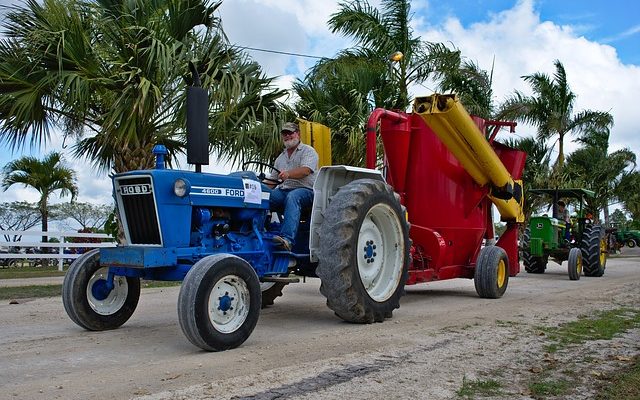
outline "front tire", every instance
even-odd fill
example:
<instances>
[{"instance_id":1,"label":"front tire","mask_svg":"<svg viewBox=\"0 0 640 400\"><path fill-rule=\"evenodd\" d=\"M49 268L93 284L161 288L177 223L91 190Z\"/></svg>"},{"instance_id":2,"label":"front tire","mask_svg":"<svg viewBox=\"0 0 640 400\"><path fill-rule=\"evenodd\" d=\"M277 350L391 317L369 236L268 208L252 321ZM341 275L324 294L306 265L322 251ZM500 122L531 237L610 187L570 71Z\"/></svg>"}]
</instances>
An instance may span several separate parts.
<instances>
[{"instance_id":1,"label":"front tire","mask_svg":"<svg viewBox=\"0 0 640 400\"><path fill-rule=\"evenodd\" d=\"M632 248L636 247L637 244L635 240L634 239L630 239L626 241L626 243L627 247Z\"/></svg>"},{"instance_id":2,"label":"front tire","mask_svg":"<svg viewBox=\"0 0 640 400\"><path fill-rule=\"evenodd\" d=\"M604 229L598 225L594 225L584 229L582 244L583 267L584 275L591 277L599 277L603 276L605 270L607 257L607 247L606 238L604 234Z\"/></svg>"},{"instance_id":3,"label":"front tire","mask_svg":"<svg viewBox=\"0 0 640 400\"><path fill-rule=\"evenodd\" d=\"M113 276L113 288L109 291L107 283L109 269L100 266L100 254L97 248L82 255L71 264L65 276L62 291L62 299L65 310L72 321L86 330L98 331L114 329L122 325L131 317L137 306L140 295L140 282L139 278L121 276Z\"/></svg>"},{"instance_id":4,"label":"front tire","mask_svg":"<svg viewBox=\"0 0 640 400\"><path fill-rule=\"evenodd\" d=\"M409 254L410 243L405 211L391 187L382 181L367 179L359 179L344 186L332 197L324 215L324 220L319 231L321 237L317 274L321 280L320 292L327 298L327 305L343 320L356 323L382 322L386 318L390 318L394 309L399 308L399 299L404 293L404 285L408 276Z\"/></svg>"},{"instance_id":5,"label":"front tire","mask_svg":"<svg viewBox=\"0 0 640 400\"><path fill-rule=\"evenodd\" d=\"M477 294L483 298L501 298L505 292L508 285L509 277L508 259L505 251L501 248L497 246L488 246L481 249L476 264L474 276L474 282Z\"/></svg>"},{"instance_id":6,"label":"front tire","mask_svg":"<svg viewBox=\"0 0 640 400\"><path fill-rule=\"evenodd\" d=\"M261 305L260 283L257 274L247 262L239 257L227 254L218 254L205 257L193 265L185 277L178 298L178 315L181 329L190 342L196 346L208 351L222 351L240 346L250 336L258 321Z\"/></svg>"},{"instance_id":7,"label":"front tire","mask_svg":"<svg viewBox=\"0 0 640 400\"><path fill-rule=\"evenodd\" d=\"M522 251L522 257L524 266L527 273L531 273L540 274L544 273L548 262L548 256L532 256L530 252L530 229L531 228L527 227L524 232L523 236Z\"/></svg>"},{"instance_id":8,"label":"front tire","mask_svg":"<svg viewBox=\"0 0 640 400\"><path fill-rule=\"evenodd\" d=\"M578 248L572 248L569 253L568 258L568 273L570 280L579 280L582 272L582 251Z\"/></svg>"}]
</instances>

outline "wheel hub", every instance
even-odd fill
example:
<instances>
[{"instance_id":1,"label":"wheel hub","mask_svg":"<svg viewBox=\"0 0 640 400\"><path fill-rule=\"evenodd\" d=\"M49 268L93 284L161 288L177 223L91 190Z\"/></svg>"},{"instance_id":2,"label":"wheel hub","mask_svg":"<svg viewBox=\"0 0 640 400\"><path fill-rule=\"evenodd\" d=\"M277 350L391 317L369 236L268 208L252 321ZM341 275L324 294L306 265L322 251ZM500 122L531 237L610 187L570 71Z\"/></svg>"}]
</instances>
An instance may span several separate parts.
<instances>
[{"instance_id":1,"label":"wheel hub","mask_svg":"<svg viewBox=\"0 0 640 400\"><path fill-rule=\"evenodd\" d=\"M123 306L127 299L129 291L127 280L125 276L113 276L111 282L108 268L101 268L95 272L90 279L86 288L86 294L89 305L97 314L104 315L112 315L119 311Z\"/></svg>"},{"instance_id":2,"label":"wheel hub","mask_svg":"<svg viewBox=\"0 0 640 400\"><path fill-rule=\"evenodd\" d=\"M366 246L364 248L364 258L367 263L371 263L375 261L375 257L377 256L376 250L377 246L375 245L373 240L370 240L366 242Z\"/></svg>"},{"instance_id":3,"label":"wheel hub","mask_svg":"<svg viewBox=\"0 0 640 400\"><path fill-rule=\"evenodd\" d=\"M234 297L229 296L229 292L226 292L225 295L218 298L219 302L218 310L222 311L226 316L226 312L233 309L231 305L232 305L232 301L234 300Z\"/></svg>"},{"instance_id":4,"label":"wheel hub","mask_svg":"<svg viewBox=\"0 0 640 400\"><path fill-rule=\"evenodd\" d=\"M497 276L497 284L498 288L502 288L504 285L506 278L506 266L504 261L502 260L501 259L498 265Z\"/></svg>"},{"instance_id":5,"label":"wheel hub","mask_svg":"<svg viewBox=\"0 0 640 400\"><path fill-rule=\"evenodd\" d=\"M108 281L101 279L94 283L92 287L91 292L94 298L100 301L102 301L106 299L113 288L113 285L108 285Z\"/></svg>"},{"instance_id":6,"label":"wheel hub","mask_svg":"<svg viewBox=\"0 0 640 400\"><path fill-rule=\"evenodd\" d=\"M244 280L235 275L228 275L219 280L213 287L209 299L209 319L217 331L224 333L230 333L236 331L244 322L248 316L249 310L250 299L248 286Z\"/></svg>"}]
</instances>

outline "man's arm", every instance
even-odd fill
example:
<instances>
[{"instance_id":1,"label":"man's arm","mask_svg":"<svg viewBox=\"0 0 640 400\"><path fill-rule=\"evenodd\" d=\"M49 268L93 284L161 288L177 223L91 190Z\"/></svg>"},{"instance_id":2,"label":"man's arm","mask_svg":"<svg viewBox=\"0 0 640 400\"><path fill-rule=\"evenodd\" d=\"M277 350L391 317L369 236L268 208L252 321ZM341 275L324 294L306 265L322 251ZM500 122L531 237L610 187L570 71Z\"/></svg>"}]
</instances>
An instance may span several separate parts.
<instances>
[{"instance_id":1,"label":"man's arm","mask_svg":"<svg viewBox=\"0 0 640 400\"><path fill-rule=\"evenodd\" d=\"M313 172L309 167L305 166L301 166L287 171L282 171L277 177L282 180L291 179L301 179L309 175Z\"/></svg>"}]
</instances>

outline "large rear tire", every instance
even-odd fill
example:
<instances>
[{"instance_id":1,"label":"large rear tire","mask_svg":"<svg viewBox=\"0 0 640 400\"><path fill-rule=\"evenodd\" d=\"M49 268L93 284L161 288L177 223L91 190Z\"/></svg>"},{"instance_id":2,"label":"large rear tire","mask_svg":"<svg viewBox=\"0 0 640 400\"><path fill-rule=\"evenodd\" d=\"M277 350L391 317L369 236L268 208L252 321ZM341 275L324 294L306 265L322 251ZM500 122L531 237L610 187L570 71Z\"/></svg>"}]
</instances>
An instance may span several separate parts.
<instances>
[{"instance_id":1,"label":"large rear tire","mask_svg":"<svg viewBox=\"0 0 640 400\"><path fill-rule=\"evenodd\" d=\"M523 236L522 245L522 257L524 266L526 272L531 273L540 274L544 273L548 262L548 256L532 256L530 252L530 229L531 228L527 227L524 232Z\"/></svg>"},{"instance_id":2,"label":"large rear tire","mask_svg":"<svg viewBox=\"0 0 640 400\"><path fill-rule=\"evenodd\" d=\"M113 287L109 290L107 281L109 269L100 266L100 254L97 248L82 255L71 264L64 278L62 290L62 299L65 310L72 321L86 330L98 331L114 329L122 325L131 317L137 306L140 295L140 282L139 278L121 276L113 276Z\"/></svg>"},{"instance_id":3,"label":"large rear tire","mask_svg":"<svg viewBox=\"0 0 640 400\"><path fill-rule=\"evenodd\" d=\"M578 248L571 248L568 257L568 273L570 280L579 280L581 275L583 266L582 259L582 251Z\"/></svg>"},{"instance_id":4,"label":"large rear tire","mask_svg":"<svg viewBox=\"0 0 640 400\"><path fill-rule=\"evenodd\" d=\"M476 291L481 298L500 298L505 292L508 285L509 277L508 258L505 251L501 248L497 246L485 246L480 252L476 264L474 276L474 282Z\"/></svg>"},{"instance_id":5,"label":"large rear tire","mask_svg":"<svg viewBox=\"0 0 640 400\"><path fill-rule=\"evenodd\" d=\"M585 228L582 241L583 270L585 276L594 277L599 277L603 276L605 270L607 257L607 246L604 228L598 225L595 225Z\"/></svg>"},{"instance_id":6,"label":"large rear tire","mask_svg":"<svg viewBox=\"0 0 640 400\"><path fill-rule=\"evenodd\" d=\"M341 318L349 322L362 323L382 322L386 318L390 318L394 309L399 308L399 299L404 293L404 285L408 276L409 254L410 241L408 232L409 228L404 208L400 204L399 199L390 186L381 181L361 178L342 187L331 199L324 216L319 232L321 238L317 274L321 280L320 292L327 298L327 305Z\"/></svg>"},{"instance_id":7,"label":"large rear tire","mask_svg":"<svg viewBox=\"0 0 640 400\"><path fill-rule=\"evenodd\" d=\"M250 336L258 321L261 304L260 284L256 273L246 261L236 256L227 254L216 254L204 258L194 264L185 277L178 298L178 310L179 322L183 332L192 344L208 351L222 351L240 346Z\"/></svg>"}]
</instances>

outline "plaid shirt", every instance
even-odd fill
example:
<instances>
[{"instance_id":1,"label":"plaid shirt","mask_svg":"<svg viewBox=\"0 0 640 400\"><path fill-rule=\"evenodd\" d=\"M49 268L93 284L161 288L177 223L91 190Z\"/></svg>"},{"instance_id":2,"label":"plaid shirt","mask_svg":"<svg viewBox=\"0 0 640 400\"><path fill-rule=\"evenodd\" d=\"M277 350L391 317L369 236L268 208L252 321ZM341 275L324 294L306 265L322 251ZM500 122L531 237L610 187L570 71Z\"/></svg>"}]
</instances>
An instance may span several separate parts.
<instances>
[{"instance_id":1,"label":"plaid shirt","mask_svg":"<svg viewBox=\"0 0 640 400\"><path fill-rule=\"evenodd\" d=\"M311 169L311 174L301 179L286 179L279 187L283 189L308 188L312 189L316 178L316 172L318 168L318 162L319 158L317 153L314 148L301 142L296 148L290 158L286 149L277 157L274 163L275 168L281 171L288 171L295 168L302 167L307 167ZM274 171L270 177L277 180L277 175Z\"/></svg>"}]
</instances>

